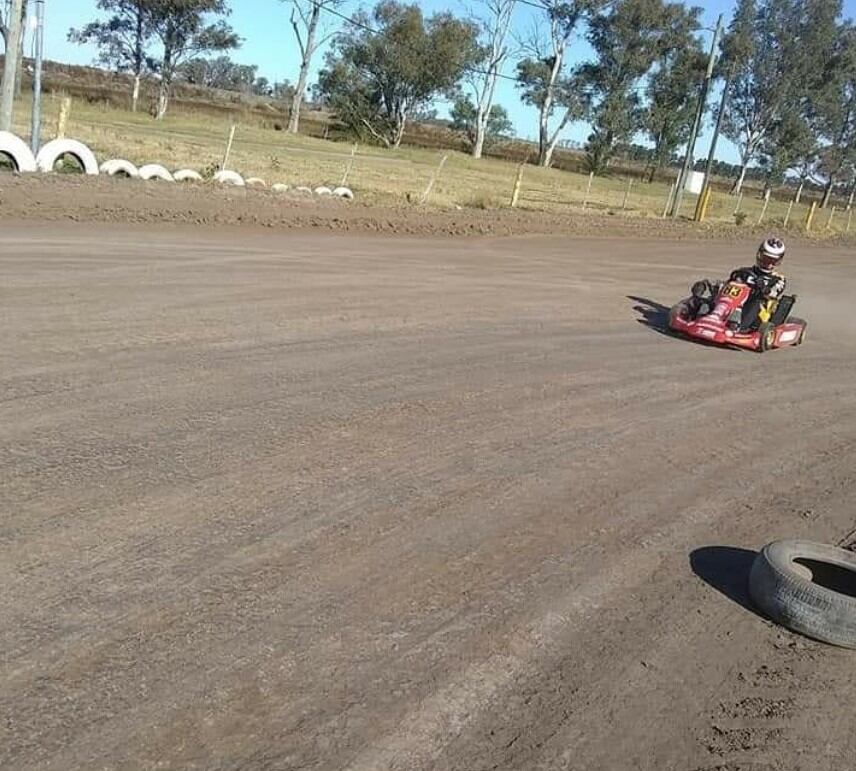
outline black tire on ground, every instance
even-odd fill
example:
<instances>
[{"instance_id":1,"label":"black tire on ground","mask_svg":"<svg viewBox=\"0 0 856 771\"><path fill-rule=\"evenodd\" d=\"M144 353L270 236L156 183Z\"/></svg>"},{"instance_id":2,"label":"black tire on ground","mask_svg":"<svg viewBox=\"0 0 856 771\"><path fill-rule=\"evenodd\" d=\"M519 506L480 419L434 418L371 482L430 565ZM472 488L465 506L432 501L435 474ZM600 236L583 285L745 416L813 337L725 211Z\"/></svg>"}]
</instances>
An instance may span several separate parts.
<instances>
[{"instance_id":1,"label":"black tire on ground","mask_svg":"<svg viewBox=\"0 0 856 771\"><path fill-rule=\"evenodd\" d=\"M774 347L775 337L775 326L769 323L762 323L759 328L760 337L759 348L759 352L765 352L770 350Z\"/></svg>"},{"instance_id":2,"label":"black tire on ground","mask_svg":"<svg viewBox=\"0 0 856 771\"><path fill-rule=\"evenodd\" d=\"M807 323L805 320L793 317L788 320L791 323L797 323L802 325L802 329L795 345L802 345L805 339L807 328Z\"/></svg>"},{"instance_id":3,"label":"black tire on ground","mask_svg":"<svg viewBox=\"0 0 856 771\"><path fill-rule=\"evenodd\" d=\"M814 639L842 647L856 648L856 554L836 547L803 541L780 541L769 544L758 554L751 569L749 581L749 594L756 606L774 621Z\"/></svg>"}]
</instances>

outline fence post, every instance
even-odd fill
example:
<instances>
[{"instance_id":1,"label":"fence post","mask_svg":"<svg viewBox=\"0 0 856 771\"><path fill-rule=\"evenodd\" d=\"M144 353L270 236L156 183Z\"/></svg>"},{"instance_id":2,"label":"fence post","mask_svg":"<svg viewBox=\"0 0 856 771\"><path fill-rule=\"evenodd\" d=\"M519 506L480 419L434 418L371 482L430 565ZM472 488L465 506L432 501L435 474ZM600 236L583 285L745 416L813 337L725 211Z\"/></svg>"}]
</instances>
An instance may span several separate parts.
<instances>
[{"instance_id":1,"label":"fence post","mask_svg":"<svg viewBox=\"0 0 856 771\"><path fill-rule=\"evenodd\" d=\"M587 206L589 197L593 181L594 176L594 172L591 171L589 177L582 207L583 211Z\"/></svg>"},{"instance_id":2,"label":"fence post","mask_svg":"<svg viewBox=\"0 0 856 771\"><path fill-rule=\"evenodd\" d=\"M232 147L236 131L236 125L233 124L231 127L230 133L225 152L223 162L221 168L224 171L228 169L228 162Z\"/></svg>"},{"instance_id":3,"label":"fence post","mask_svg":"<svg viewBox=\"0 0 856 771\"><path fill-rule=\"evenodd\" d=\"M794 204L793 198L789 203L786 214L784 219L783 226L785 228L787 228Z\"/></svg>"},{"instance_id":4,"label":"fence post","mask_svg":"<svg viewBox=\"0 0 856 771\"><path fill-rule=\"evenodd\" d=\"M833 221L836 211L836 207L832 206L828 220L826 226L827 231L831 230L832 225Z\"/></svg>"},{"instance_id":5,"label":"fence post","mask_svg":"<svg viewBox=\"0 0 856 771\"><path fill-rule=\"evenodd\" d=\"M670 188L663 211L661 218L665 219L667 217L668 211L671 205L672 199L676 188L677 182L674 182Z\"/></svg>"},{"instance_id":6,"label":"fence post","mask_svg":"<svg viewBox=\"0 0 856 771\"><path fill-rule=\"evenodd\" d=\"M449 155L444 155L441 159L430 180L420 200L420 205L426 203L435 183L441 172Z\"/></svg>"},{"instance_id":7,"label":"fence post","mask_svg":"<svg viewBox=\"0 0 856 771\"><path fill-rule=\"evenodd\" d=\"M625 211L627 206L628 201L633 183L633 179L632 177L628 179L627 189L626 189L621 208L622 211Z\"/></svg>"},{"instance_id":8,"label":"fence post","mask_svg":"<svg viewBox=\"0 0 856 771\"><path fill-rule=\"evenodd\" d=\"M811 231L812 224L814 219L817 208L817 201L812 201L807 215L805 224L805 228L807 232Z\"/></svg>"},{"instance_id":9,"label":"fence post","mask_svg":"<svg viewBox=\"0 0 856 771\"><path fill-rule=\"evenodd\" d=\"M706 186L703 191L700 197L697 208L696 221L699 222L703 222L706 218L709 205L712 195L712 189L710 186Z\"/></svg>"},{"instance_id":10,"label":"fence post","mask_svg":"<svg viewBox=\"0 0 856 771\"><path fill-rule=\"evenodd\" d=\"M519 165L513 188L510 205L514 209L518 203L525 163L525 161Z\"/></svg>"},{"instance_id":11,"label":"fence post","mask_svg":"<svg viewBox=\"0 0 856 771\"><path fill-rule=\"evenodd\" d=\"M764 203L760 214L757 223L758 226L763 222L769 203L771 194L771 190L769 189L765 192L764 199Z\"/></svg>"},{"instance_id":12,"label":"fence post","mask_svg":"<svg viewBox=\"0 0 856 771\"><path fill-rule=\"evenodd\" d=\"M57 124L56 138L64 138L71 109L72 101L70 97L63 97L61 104Z\"/></svg>"},{"instance_id":13,"label":"fence post","mask_svg":"<svg viewBox=\"0 0 856 771\"><path fill-rule=\"evenodd\" d=\"M341 185L343 188L346 184L349 176L352 170L355 161L355 157L357 152L358 145L359 144L355 143L352 149L349 161L346 167L346 169L342 178Z\"/></svg>"},{"instance_id":14,"label":"fence post","mask_svg":"<svg viewBox=\"0 0 856 771\"><path fill-rule=\"evenodd\" d=\"M848 218L845 232L848 233L850 232L853 214L853 210L852 208L848 210Z\"/></svg>"}]
</instances>

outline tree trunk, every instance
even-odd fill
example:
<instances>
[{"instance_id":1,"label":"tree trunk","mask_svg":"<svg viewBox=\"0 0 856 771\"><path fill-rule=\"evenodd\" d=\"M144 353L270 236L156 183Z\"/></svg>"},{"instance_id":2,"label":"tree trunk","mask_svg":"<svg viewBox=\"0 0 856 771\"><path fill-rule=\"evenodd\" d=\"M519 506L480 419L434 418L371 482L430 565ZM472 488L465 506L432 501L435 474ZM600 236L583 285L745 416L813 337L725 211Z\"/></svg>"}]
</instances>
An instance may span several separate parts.
<instances>
[{"instance_id":1,"label":"tree trunk","mask_svg":"<svg viewBox=\"0 0 856 771\"><path fill-rule=\"evenodd\" d=\"M490 80L477 108L475 132L476 132L475 140L473 144L472 155L473 159L481 159L482 157L491 112L493 104L496 82L498 72L492 70L487 76Z\"/></svg>"},{"instance_id":2,"label":"tree trunk","mask_svg":"<svg viewBox=\"0 0 856 771\"><path fill-rule=\"evenodd\" d=\"M171 82L168 78L162 76L159 88L156 116L157 121L163 120L167 112L169 104Z\"/></svg>"},{"instance_id":3,"label":"tree trunk","mask_svg":"<svg viewBox=\"0 0 856 771\"><path fill-rule=\"evenodd\" d=\"M831 175L825 187L824 192L823 198L821 204L821 208L825 208L828 206L835 184L835 177Z\"/></svg>"},{"instance_id":4,"label":"tree trunk","mask_svg":"<svg viewBox=\"0 0 856 771\"><path fill-rule=\"evenodd\" d=\"M321 6L317 3L313 3L307 28L307 35L305 45L301 45L301 63L298 80L292 99L291 109L289 118L288 133L297 134L299 130L300 113L305 94L309 72L316 47L317 28L320 20ZM298 40L300 45L300 36L296 22L292 20Z\"/></svg>"},{"instance_id":5,"label":"tree trunk","mask_svg":"<svg viewBox=\"0 0 856 771\"><path fill-rule=\"evenodd\" d=\"M552 112L555 95L555 86L562 68L564 49L556 50L549 82L546 89L545 98L540 110L539 123L539 166L548 167L552 157L552 151L548 149L550 144L549 131L549 119Z\"/></svg>"},{"instance_id":6,"label":"tree trunk","mask_svg":"<svg viewBox=\"0 0 856 771\"><path fill-rule=\"evenodd\" d=\"M393 149L398 149L402 142L405 130L407 118L406 114L398 116L394 140L392 144Z\"/></svg>"},{"instance_id":7,"label":"tree trunk","mask_svg":"<svg viewBox=\"0 0 856 771\"><path fill-rule=\"evenodd\" d=\"M22 94L23 72L24 68L23 64L24 56L26 23L27 15L27 1L22 5L21 24L21 33L17 55L17 67L15 77L14 93L16 98L20 98Z\"/></svg>"},{"instance_id":8,"label":"tree trunk","mask_svg":"<svg viewBox=\"0 0 856 771\"><path fill-rule=\"evenodd\" d=\"M138 72L134 78L133 88L132 95L132 112L136 113L138 110L140 92L141 80L141 76Z\"/></svg>"}]
</instances>

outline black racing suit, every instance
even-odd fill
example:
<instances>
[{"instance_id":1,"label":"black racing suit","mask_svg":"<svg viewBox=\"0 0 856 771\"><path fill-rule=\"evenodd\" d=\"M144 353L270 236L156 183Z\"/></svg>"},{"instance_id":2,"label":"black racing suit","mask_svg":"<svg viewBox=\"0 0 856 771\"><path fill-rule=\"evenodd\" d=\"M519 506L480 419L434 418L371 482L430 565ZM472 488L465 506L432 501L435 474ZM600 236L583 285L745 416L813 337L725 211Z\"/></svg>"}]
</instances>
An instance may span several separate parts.
<instances>
[{"instance_id":1,"label":"black racing suit","mask_svg":"<svg viewBox=\"0 0 856 771\"><path fill-rule=\"evenodd\" d=\"M779 273L773 272L765 273L755 266L736 269L730 276L730 281L737 281L751 286L753 290L743 307L742 312L741 328L745 330L757 328L760 323L769 321L787 287L787 279Z\"/></svg>"},{"instance_id":2,"label":"black racing suit","mask_svg":"<svg viewBox=\"0 0 856 771\"><path fill-rule=\"evenodd\" d=\"M747 330L755 328L762 322L769 320L779 300L785 291L787 283L785 277L775 272L765 273L756 266L737 269L731 273L729 280L744 283L751 287L752 291L742 310L741 329ZM711 312L717 296L724 283L710 281L705 279L696 283L692 289L692 297L690 301L690 311L693 317L699 317Z\"/></svg>"}]
</instances>

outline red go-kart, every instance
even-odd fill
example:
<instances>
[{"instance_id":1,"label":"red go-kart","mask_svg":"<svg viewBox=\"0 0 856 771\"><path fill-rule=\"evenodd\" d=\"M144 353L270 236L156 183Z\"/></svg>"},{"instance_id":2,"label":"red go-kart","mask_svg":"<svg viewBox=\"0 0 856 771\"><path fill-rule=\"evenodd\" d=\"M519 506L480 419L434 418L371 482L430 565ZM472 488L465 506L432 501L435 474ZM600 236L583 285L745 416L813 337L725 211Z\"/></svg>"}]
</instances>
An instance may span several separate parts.
<instances>
[{"instance_id":1,"label":"red go-kart","mask_svg":"<svg viewBox=\"0 0 856 771\"><path fill-rule=\"evenodd\" d=\"M669 327L672 331L709 343L731 346L762 352L777 348L800 345L805 339L807 322L789 315L796 300L796 296L783 296L779 301L770 319L754 328L744 329L741 325L743 307L752 294L753 288L745 283L730 281L722 285L712 302L712 310L707 314L695 316L693 298L687 298L671 308L669 316Z\"/></svg>"}]
</instances>

